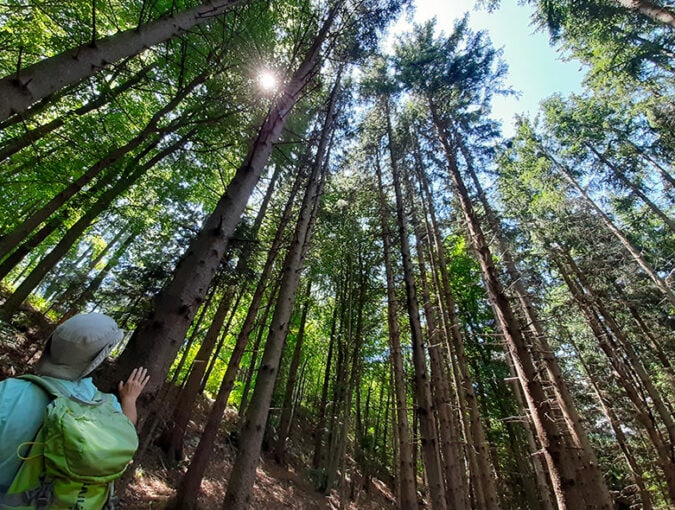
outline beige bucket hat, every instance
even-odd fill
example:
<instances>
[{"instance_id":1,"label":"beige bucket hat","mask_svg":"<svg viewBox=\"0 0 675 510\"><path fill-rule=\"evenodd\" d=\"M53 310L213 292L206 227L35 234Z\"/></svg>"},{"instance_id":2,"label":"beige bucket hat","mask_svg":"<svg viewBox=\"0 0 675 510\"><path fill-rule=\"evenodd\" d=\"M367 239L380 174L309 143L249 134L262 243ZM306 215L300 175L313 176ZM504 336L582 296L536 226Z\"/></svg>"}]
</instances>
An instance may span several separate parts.
<instances>
[{"instance_id":1,"label":"beige bucket hat","mask_svg":"<svg viewBox=\"0 0 675 510\"><path fill-rule=\"evenodd\" d=\"M77 315L67 320L57 327L47 341L42 355L36 366L36 372L40 374L75 381L81 379L93 371L122 339L124 335L124 331L120 329L112 318L106 315L98 313L90 313Z\"/></svg>"}]
</instances>

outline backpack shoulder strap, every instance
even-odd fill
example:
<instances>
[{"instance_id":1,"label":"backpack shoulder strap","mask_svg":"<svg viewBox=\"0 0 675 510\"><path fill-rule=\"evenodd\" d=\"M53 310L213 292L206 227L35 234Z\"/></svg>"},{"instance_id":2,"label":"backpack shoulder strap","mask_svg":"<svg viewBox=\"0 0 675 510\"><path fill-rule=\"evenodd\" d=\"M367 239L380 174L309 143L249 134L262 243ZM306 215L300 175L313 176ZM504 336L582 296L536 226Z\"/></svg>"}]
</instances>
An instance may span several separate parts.
<instances>
[{"instance_id":1,"label":"backpack shoulder strap","mask_svg":"<svg viewBox=\"0 0 675 510\"><path fill-rule=\"evenodd\" d=\"M47 393L54 398L59 397L64 397L68 398L70 395L68 391L55 381L49 381L37 375L27 374L18 377L19 379L26 380L35 384L41 388Z\"/></svg>"},{"instance_id":2,"label":"backpack shoulder strap","mask_svg":"<svg viewBox=\"0 0 675 510\"><path fill-rule=\"evenodd\" d=\"M65 387L57 381L53 380L52 378L46 379L37 375L27 374L19 377L19 379L27 380L39 386L47 393L54 398L63 397L67 399L75 401L88 406L98 406L106 402L107 399L105 394L97 390L92 401L83 400L74 395Z\"/></svg>"}]
</instances>

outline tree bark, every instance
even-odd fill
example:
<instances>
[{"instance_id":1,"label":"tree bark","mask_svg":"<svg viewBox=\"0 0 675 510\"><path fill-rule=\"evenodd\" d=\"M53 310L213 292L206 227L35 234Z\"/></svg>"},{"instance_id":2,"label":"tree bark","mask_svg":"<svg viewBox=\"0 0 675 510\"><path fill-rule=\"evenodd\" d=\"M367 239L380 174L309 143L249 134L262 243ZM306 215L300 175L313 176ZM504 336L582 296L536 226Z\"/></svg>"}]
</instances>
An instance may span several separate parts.
<instances>
[{"instance_id":1,"label":"tree bark","mask_svg":"<svg viewBox=\"0 0 675 510\"><path fill-rule=\"evenodd\" d=\"M212 0L195 7L122 32L99 39L95 44L87 43L34 64L0 80L0 122L14 114L20 114L33 104L67 86L75 84L124 58L136 55L144 50L188 31L196 25L215 19L240 2L240 0Z\"/></svg>"},{"instance_id":2,"label":"tree bark","mask_svg":"<svg viewBox=\"0 0 675 510\"><path fill-rule=\"evenodd\" d=\"M578 456L577 468L579 473L577 479L581 480L581 486L585 493L585 498L601 508L610 510L614 505L601 471L594 451L591 445L556 359L553 353L553 348L549 345L547 335L523 283L522 276L518 270L504 239L501 224L489 202L474 169L473 160L456 127L451 125L455 140L465 160L467 171L473 183L480 201L485 211L486 218L495 235L496 241L510 279L510 286L514 290L524 316L523 331L533 345L535 362L539 357L545 368L548 380L566 424L568 433L572 440L571 451Z\"/></svg>"},{"instance_id":3,"label":"tree bark","mask_svg":"<svg viewBox=\"0 0 675 510\"><path fill-rule=\"evenodd\" d=\"M394 149L390 116L387 111L387 127L391 166L396 200L396 206L399 235L400 251L403 261L407 308L411 330L412 351L415 381L415 391L417 395L417 412L420 424L422 451L429 488L431 508L435 510L443 510L447 509L444 484L439 451L438 436L435 419L428 371L426 363L424 341L420 320L419 306L416 286L414 278L414 271L408 239L407 224L405 216L400 174Z\"/></svg>"},{"instance_id":4,"label":"tree bark","mask_svg":"<svg viewBox=\"0 0 675 510\"><path fill-rule=\"evenodd\" d=\"M194 403L199 393L199 387L208 362L225 321L226 316L231 307L234 290L230 286L225 291L220 301L208 330L192 363L192 367L181 392L172 417L168 424L166 452L169 458L175 461L183 459L183 443L189 420L191 416Z\"/></svg>"},{"instance_id":5,"label":"tree bark","mask_svg":"<svg viewBox=\"0 0 675 510\"><path fill-rule=\"evenodd\" d=\"M376 169L378 181L378 194L383 245L383 252L386 275L387 289L387 307L388 331L390 346L390 360L392 368L396 401L396 416L398 447L398 498L399 508L404 509L417 510L416 481L415 468L411 444L412 440L408 418L408 406L406 392L405 374L401 349L400 332L398 321L398 304L391 259L391 238L388 208L385 200L379 158L376 162ZM462 506L456 509L461 510Z\"/></svg>"},{"instance_id":6,"label":"tree bark","mask_svg":"<svg viewBox=\"0 0 675 510\"><path fill-rule=\"evenodd\" d=\"M304 306L301 316L299 328L287 379L284 397L278 431L278 436L275 449L275 454L277 461L281 464L286 464L286 442L290 434L293 403L293 395L296 388L297 373L300 365L305 328L306 321L309 308L309 302L311 294L311 278L307 284L307 290L305 291Z\"/></svg>"},{"instance_id":7,"label":"tree bark","mask_svg":"<svg viewBox=\"0 0 675 510\"><path fill-rule=\"evenodd\" d=\"M675 465L672 452L672 445L666 444L655 423L655 419L634 383L629 370L624 361L619 357L620 349L614 344L612 335L603 325L602 321L584 295L583 290L576 281L572 278L562 260L554 254L553 258L560 272L574 299L586 318L588 324L597 340L600 347L607 357L614 371L614 376L635 408L635 418L644 428L656 452L659 464L664 473L671 502L675 502Z\"/></svg>"},{"instance_id":8,"label":"tree bark","mask_svg":"<svg viewBox=\"0 0 675 510\"><path fill-rule=\"evenodd\" d=\"M94 205L70 228L58 244L46 255L23 281L13 294L8 297L0 309L0 316L6 320L12 317L26 298L37 286L43 278L62 258L96 217L100 214L117 198L131 186L149 169L168 155L178 150L193 133L192 131L161 151L144 164L121 176L111 188L104 192Z\"/></svg>"},{"instance_id":9,"label":"tree bark","mask_svg":"<svg viewBox=\"0 0 675 510\"><path fill-rule=\"evenodd\" d=\"M334 121L334 114L342 71L340 68L331 94L324 127L317 151L315 162L304 197L293 240L285 260L279 295L272 319L254 391L241 432L240 449L233 466L222 508L229 510L243 510L249 507L259 455L282 350L287 333L305 254L311 238L312 212L316 213L316 205L321 198L323 179L321 173L327 170L324 155L327 149L329 134ZM321 32L325 34L332 23L336 11L332 11ZM324 38L320 34L316 41Z\"/></svg>"},{"instance_id":10,"label":"tree bark","mask_svg":"<svg viewBox=\"0 0 675 510\"><path fill-rule=\"evenodd\" d=\"M661 24L668 25L670 29L675 29L675 13L668 9L648 0L615 0L619 5L629 10L635 11L651 20Z\"/></svg>"},{"instance_id":11,"label":"tree bark","mask_svg":"<svg viewBox=\"0 0 675 510\"><path fill-rule=\"evenodd\" d=\"M56 195L46 204L19 225L11 232L3 236L0 240L0 258L5 256L20 243L41 223L48 219L50 215L65 203L85 186L92 182L95 178L121 158L138 147L154 133L159 131L158 125L161 119L168 113L174 110L186 96L207 79L210 73L201 74L185 87L177 92L175 96L162 108L154 114L143 130L123 146L111 151L79 177Z\"/></svg>"},{"instance_id":12,"label":"tree bark","mask_svg":"<svg viewBox=\"0 0 675 510\"><path fill-rule=\"evenodd\" d=\"M280 219L274 239L267 253L267 258L260 275L245 318L240 330L217 395L198 445L176 494L176 507L188 509L195 508L198 492L212 452L212 448L232 389L238 373L240 364L251 335L270 276L291 216L296 196L301 184L304 180L301 168L298 172ZM260 326L260 335L257 339L250 365L250 376L255 369L257 353L261 336L277 289L270 292L269 301ZM240 415L242 415L245 407L246 389L251 382L248 378L240 407Z\"/></svg>"},{"instance_id":13,"label":"tree bark","mask_svg":"<svg viewBox=\"0 0 675 510\"><path fill-rule=\"evenodd\" d=\"M454 151L450 144L435 105L429 96L428 102L435 127L446 157L451 178L458 196L469 233L471 243L477 255L487 292L506 344L514 360L517 373L521 383L548 468L554 493L560 510L578 508L585 503L576 480L575 461L567 452L557 423L549 419L553 412L520 328L499 280L490 249L488 245L457 164Z\"/></svg>"},{"instance_id":14,"label":"tree bark","mask_svg":"<svg viewBox=\"0 0 675 510\"><path fill-rule=\"evenodd\" d=\"M305 87L317 72L321 59L321 49L336 15L336 10L332 10L308 50L303 60L283 91L278 93L277 99L263 123L243 163L237 170L226 191L177 266L171 280L156 297L154 309L135 331L126 349L106 376L107 384L103 384L104 388L128 371L130 367L140 364L148 368L151 379L146 389L148 395L154 394L163 381L196 311L204 296L229 243L229 239L235 227L281 133L290 113Z\"/></svg>"}]
</instances>

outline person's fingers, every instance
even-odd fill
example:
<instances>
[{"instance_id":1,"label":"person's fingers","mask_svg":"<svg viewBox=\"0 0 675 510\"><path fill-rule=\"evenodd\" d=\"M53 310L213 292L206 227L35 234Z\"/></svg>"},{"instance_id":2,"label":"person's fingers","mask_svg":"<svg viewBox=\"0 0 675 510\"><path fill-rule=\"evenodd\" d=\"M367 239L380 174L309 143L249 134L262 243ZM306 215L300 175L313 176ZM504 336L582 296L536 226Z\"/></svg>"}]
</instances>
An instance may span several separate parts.
<instances>
[{"instance_id":1,"label":"person's fingers","mask_svg":"<svg viewBox=\"0 0 675 510\"><path fill-rule=\"evenodd\" d=\"M124 385L123 381L119 381L118 386L118 391L122 391L122 390L124 386Z\"/></svg>"}]
</instances>

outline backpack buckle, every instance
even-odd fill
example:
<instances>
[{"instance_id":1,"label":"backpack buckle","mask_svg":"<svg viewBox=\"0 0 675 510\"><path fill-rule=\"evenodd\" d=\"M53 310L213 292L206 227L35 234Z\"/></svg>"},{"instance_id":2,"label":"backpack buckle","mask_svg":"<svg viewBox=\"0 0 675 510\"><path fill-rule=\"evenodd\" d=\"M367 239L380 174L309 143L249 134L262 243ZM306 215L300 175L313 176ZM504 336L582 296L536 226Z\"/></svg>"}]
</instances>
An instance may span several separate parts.
<instances>
[{"instance_id":1,"label":"backpack buckle","mask_svg":"<svg viewBox=\"0 0 675 510\"><path fill-rule=\"evenodd\" d=\"M31 498L35 503L37 509L47 509L51 507L53 502L54 496L54 482L47 482L45 478L41 476L40 483L40 487L36 489Z\"/></svg>"}]
</instances>

